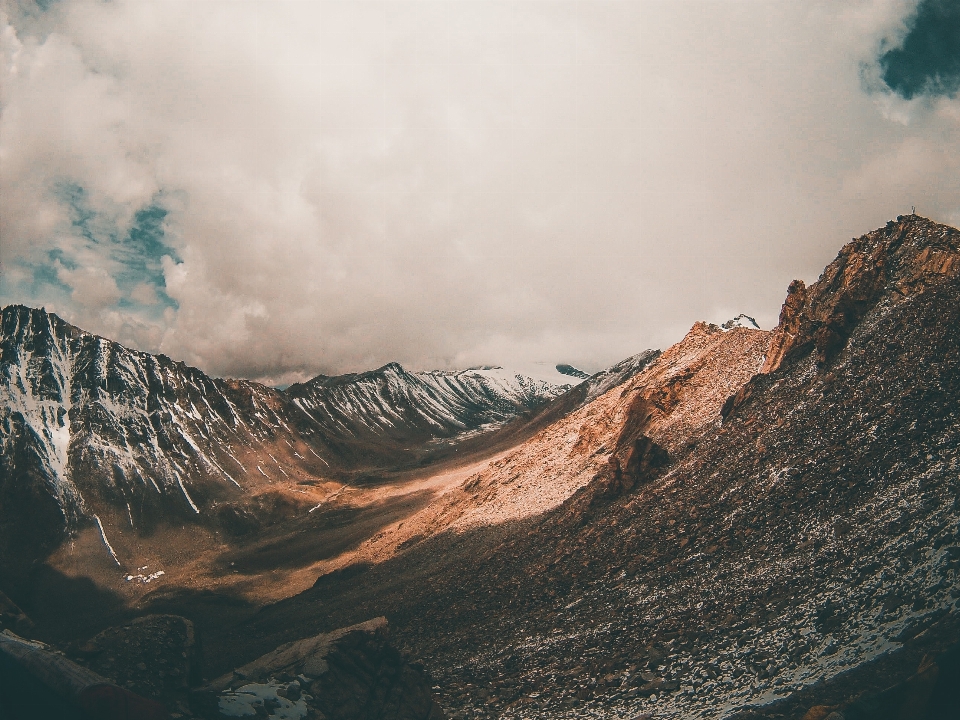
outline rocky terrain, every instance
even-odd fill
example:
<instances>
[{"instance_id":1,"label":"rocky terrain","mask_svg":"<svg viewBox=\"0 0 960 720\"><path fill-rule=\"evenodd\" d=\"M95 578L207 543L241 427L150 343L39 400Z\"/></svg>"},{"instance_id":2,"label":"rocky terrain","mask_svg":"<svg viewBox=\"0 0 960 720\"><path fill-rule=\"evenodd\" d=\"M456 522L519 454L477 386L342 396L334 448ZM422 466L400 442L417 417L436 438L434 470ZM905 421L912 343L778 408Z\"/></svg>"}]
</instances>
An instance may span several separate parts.
<instances>
[{"instance_id":1,"label":"rocky terrain","mask_svg":"<svg viewBox=\"0 0 960 720\"><path fill-rule=\"evenodd\" d=\"M106 551L118 565L126 565L120 534L149 534L160 524L201 523L236 535L270 515L312 504L340 485L333 482L355 467L391 467L423 459L430 442L493 429L542 405L570 388L492 369L447 373L409 373L396 363L369 373L330 378L323 376L281 392L249 381L217 379L166 357L137 352L75 328L51 313L10 305L0 317L0 558L30 560L43 556L79 527L96 527Z\"/></svg>"},{"instance_id":2,"label":"rocky terrain","mask_svg":"<svg viewBox=\"0 0 960 720\"><path fill-rule=\"evenodd\" d=\"M370 679L407 677L412 688L431 682L440 710L411 688L410 717L495 718L699 718L829 720L958 717L960 676L960 232L911 214L849 242L814 284L791 283L776 329L763 332L745 315L719 326L697 322L682 341L660 353L645 352L560 394L482 371L424 376L393 366L342 381L323 377L279 394L274 412L290 428L335 428L314 439L305 430L290 450L313 450L330 464L359 462L346 440L379 435L387 459L410 438L465 451L389 474L341 476L317 501L246 542L219 547L203 593L171 574L153 578L159 589L139 596L122 633L102 630L73 638L75 659L105 674L118 637L135 637L134 616L153 613L152 627L187 628L159 612L185 616L203 637L205 690L188 683L178 714L216 718L224 692L259 716L365 717L392 695ZM350 670L334 684L354 689L325 705L299 706L327 686L303 671L303 653L349 635L360 644L339 656ZM18 467L44 478L42 445L55 434L6 431ZM30 412L50 425L59 405L46 401L5 415L6 429ZM9 595L1 618L26 633L32 625ZM389 620L391 650L372 625L357 637L350 628L381 615ZM120 681L163 700L145 669ZM311 579L312 587L289 598L277 591L290 575ZM482 408L463 399L467 387L471 398L496 390ZM242 598L224 592L226 578L245 590ZM145 586L155 569L141 566L135 574ZM457 426L438 403L470 421ZM496 425L479 438L464 429ZM292 463L296 472L334 472ZM263 446L249 425L253 454ZM86 485L72 478L86 502Z\"/></svg>"},{"instance_id":3,"label":"rocky terrain","mask_svg":"<svg viewBox=\"0 0 960 720\"><path fill-rule=\"evenodd\" d=\"M911 215L851 242L808 290L794 283L765 357L746 352L758 374L702 415L697 397L721 397L728 364L718 361L700 384L673 384L674 375L657 362L627 385L636 399L620 426L621 435L604 450L614 460L560 505L543 514L436 534L385 562L319 581L312 591L264 610L249 622L252 633L281 638L289 621L320 628L384 608L401 642L423 658L452 717L730 717L754 707L752 717L803 717L817 706L857 717L881 717L875 700L957 642L960 546L958 423L960 365L960 232ZM707 327L697 327L664 358L684 356L689 345L725 336ZM503 492L498 467L479 475ZM923 717L934 697L930 688L912 716Z\"/></svg>"}]
</instances>

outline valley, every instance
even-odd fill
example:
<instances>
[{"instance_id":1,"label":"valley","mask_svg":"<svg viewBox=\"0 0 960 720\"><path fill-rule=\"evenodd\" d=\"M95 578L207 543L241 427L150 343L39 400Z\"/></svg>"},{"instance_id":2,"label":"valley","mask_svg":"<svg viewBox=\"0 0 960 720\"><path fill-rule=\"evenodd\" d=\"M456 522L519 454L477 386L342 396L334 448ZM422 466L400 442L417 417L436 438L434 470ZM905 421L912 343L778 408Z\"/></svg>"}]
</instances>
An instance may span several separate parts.
<instances>
[{"instance_id":1,"label":"valley","mask_svg":"<svg viewBox=\"0 0 960 720\"><path fill-rule=\"evenodd\" d=\"M960 630L960 231L911 214L847 243L814 285L791 284L776 328L764 332L744 315L721 326L698 321L680 342L662 351L644 351L603 372L557 385L490 367L455 373L411 373L395 363L368 373L315 380L280 391L247 381L213 379L192 368L87 334L45 311L13 306L3 309L0 516L1 589L33 622L32 634L83 665L99 662L88 640L106 628L157 614L187 618L203 639L202 677L178 694L178 716L220 717L198 687L291 643L384 617L389 625L365 625L391 678L404 677L408 711L347 711L348 701L305 708L295 717L737 719L955 718ZM337 667L339 688L353 683L349 663ZM314 693L334 693L317 678Z\"/></svg>"}]
</instances>

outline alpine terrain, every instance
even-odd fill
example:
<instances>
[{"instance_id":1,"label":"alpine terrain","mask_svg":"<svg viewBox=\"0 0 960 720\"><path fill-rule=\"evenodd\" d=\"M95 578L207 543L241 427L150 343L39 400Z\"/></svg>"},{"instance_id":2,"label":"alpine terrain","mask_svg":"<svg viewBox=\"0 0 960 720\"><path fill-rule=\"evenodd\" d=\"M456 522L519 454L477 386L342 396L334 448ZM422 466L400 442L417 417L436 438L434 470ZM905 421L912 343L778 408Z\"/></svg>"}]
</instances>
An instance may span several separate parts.
<instances>
[{"instance_id":1,"label":"alpine terrain","mask_svg":"<svg viewBox=\"0 0 960 720\"><path fill-rule=\"evenodd\" d=\"M745 314L721 325L699 322L673 347L639 354L591 377L569 365L556 366L568 384L547 383L496 368L414 374L395 364L362 374L317 378L280 391L247 381L215 379L165 357L135 352L72 327L53 314L18 306L3 309L0 343L0 624L0 705L13 717L77 717L472 718L773 719L831 720L960 718L960 231L911 214L847 243L812 285L790 284L777 327L766 332Z\"/></svg>"}]
</instances>

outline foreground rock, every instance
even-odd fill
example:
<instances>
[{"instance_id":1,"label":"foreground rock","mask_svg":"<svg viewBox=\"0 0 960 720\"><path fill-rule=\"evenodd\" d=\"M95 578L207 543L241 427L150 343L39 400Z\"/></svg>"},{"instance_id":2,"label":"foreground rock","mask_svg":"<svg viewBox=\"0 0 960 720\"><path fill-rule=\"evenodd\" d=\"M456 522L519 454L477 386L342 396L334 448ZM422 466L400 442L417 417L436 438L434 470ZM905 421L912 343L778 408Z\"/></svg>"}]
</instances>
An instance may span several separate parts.
<instances>
[{"instance_id":1,"label":"foreground rock","mask_svg":"<svg viewBox=\"0 0 960 720\"><path fill-rule=\"evenodd\" d=\"M79 662L120 686L145 697L160 701L172 710L188 714L190 688L201 685L201 650L193 623L185 618L173 615L150 615L120 626L108 628L76 649L75 654Z\"/></svg>"},{"instance_id":2,"label":"foreground rock","mask_svg":"<svg viewBox=\"0 0 960 720\"><path fill-rule=\"evenodd\" d=\"M75 663L53 648L42 643L24 639L7 630L0 634L0 716L6 720L163 720L168 717L167 710L162 704L138 695L113 683L109 679Z\"/></svg>"},{"instance_id":3,"label":"foreground rock","mask_svg":"<svg viewBox=\"0 0 960 720\"><path fill-rule=\"evenodd\" d=\"M295 720L310 718L333 720L441 720L445 717L431 694L422 669L407 663L387 641L387 621L383 617L341 629L285 644L258 659L219 678L198 692L195 705L204 717L271 717Z\"/></svg>"}]
</instances>

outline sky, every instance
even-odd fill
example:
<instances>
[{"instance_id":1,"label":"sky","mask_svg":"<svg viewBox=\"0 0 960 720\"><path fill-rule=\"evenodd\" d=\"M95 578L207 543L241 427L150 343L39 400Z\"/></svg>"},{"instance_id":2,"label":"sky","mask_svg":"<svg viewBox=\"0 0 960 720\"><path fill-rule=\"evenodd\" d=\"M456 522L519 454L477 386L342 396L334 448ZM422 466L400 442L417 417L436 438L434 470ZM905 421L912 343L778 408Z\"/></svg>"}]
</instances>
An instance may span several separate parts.
<instances>
[{"instance_id":1,"label":"sky","mask_svg":"<svg viewBox=\"0 0 960 720\"><path fill-rule=\"evenodd\" d=\"M0 304L43 306L82 328L145 351L165 354L219 376L246 377L277 384L400 362L413 369L454 369L488 364L528 370L565 362L593 372L643 350L676 343L696 320L721 322L743 312L772 328L791 279L812 282L845 242L910 211L960 226L960 4L952 0L663 0L0 0Z\"/></svg>"}]
</instances>

